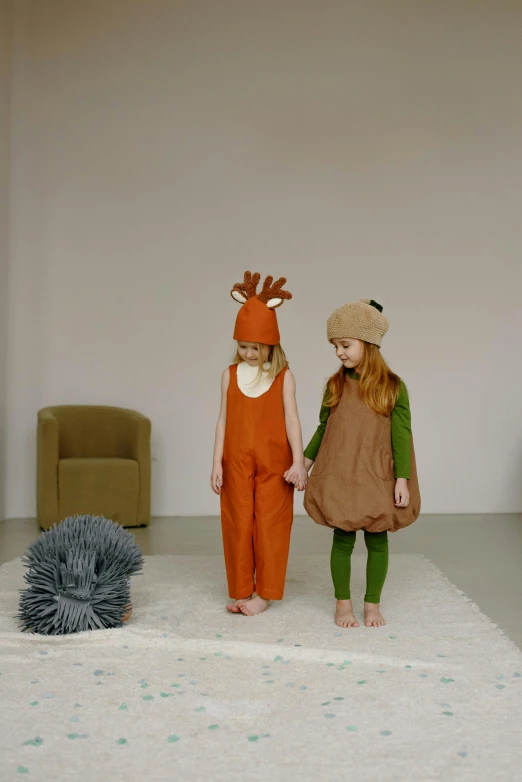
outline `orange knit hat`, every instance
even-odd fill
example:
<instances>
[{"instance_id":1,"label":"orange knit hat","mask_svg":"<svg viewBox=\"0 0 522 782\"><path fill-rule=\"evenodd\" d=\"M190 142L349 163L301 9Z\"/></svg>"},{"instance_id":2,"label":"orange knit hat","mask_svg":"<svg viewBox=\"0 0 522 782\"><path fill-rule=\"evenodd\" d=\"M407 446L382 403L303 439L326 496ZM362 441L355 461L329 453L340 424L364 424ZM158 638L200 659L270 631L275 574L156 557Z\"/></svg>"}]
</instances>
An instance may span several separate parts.
<instances>
[{"instance_id":1,"label":"orange knit hat","mask_svg":"<svg viewBox=\"0 0 522 782\"><path fill-rule=\"evenodd\" d=\"M233 338L238 341L252 342L270 345L277 345L280 341L280 337L275 309L283 304L284 300L292 298L292 294L282 289L286 282L286 278L280 278L274 284L272 275L266 277L261 293L257 295L256 291L260 278L260 274L246 271L243 283L236 283L231 291L231 295L235 300L243 305L237 316Z\"/></svg>"}]
</instances>

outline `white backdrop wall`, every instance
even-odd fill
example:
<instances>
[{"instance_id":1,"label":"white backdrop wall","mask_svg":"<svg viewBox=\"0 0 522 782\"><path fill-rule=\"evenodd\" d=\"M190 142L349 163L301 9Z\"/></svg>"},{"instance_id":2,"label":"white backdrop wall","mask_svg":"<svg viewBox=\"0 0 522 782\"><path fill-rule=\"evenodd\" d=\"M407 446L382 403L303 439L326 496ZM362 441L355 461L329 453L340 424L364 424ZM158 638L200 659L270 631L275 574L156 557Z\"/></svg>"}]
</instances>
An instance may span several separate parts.
<instances>
[{"instance_id":1,"label":"white backdrop wall","mask_svg":"<svg viewBox=\"0 0 522 782\"><path fill-rule=\"evenodd\" d=\"M6 400L7 387L6 383L8 314L7 310L8 276L8 259L9 247L8 232L9 214L8 205L9 201L10 133L10 103L11 81L13 0L0 0L0 520L5 515L5 496L6 430L5 426L7 417Z\"/></svg>"},{"instance_id":2,"label":"white backdrop wall","mask_svg":"<svg viewBox=\"0 0 522 782\"><path fill-rule=\"evenodd\" d=\"M137 408L153 420L153 514L218 514L218 502L208 487L221 372L232 355L231 333L237 309L228 292L246 268L287 277L294 299L278 311L283 342L296 377L305 440L314 431L325 378L337 367L325 337L325 320L333 308L364 295L382 301L391 324L382 352L409 385L425 512L512 512L522 510L521 309L522 46L522 7L519 2L467 0L370 0L364 1L246 0L18 0L15 19L12 156L5 513L10 517L35 515L35 422L38 407L63 403L103 403Z\"/></svg>"}]
</instances>

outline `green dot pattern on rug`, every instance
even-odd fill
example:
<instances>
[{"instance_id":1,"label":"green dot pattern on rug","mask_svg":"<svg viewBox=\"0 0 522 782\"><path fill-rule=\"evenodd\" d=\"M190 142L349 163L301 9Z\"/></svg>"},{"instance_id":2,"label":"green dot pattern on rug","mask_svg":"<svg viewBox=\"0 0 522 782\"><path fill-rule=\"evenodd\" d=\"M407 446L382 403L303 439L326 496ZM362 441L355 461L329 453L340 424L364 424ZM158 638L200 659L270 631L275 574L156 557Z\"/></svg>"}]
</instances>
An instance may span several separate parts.
<instances>
[{"instance_id":1,"label":"green dot pattern on rug","mask_svg":"<svg viewBox=\"0 0 522 782\"><path fill-rule=\"evenodd\" d=\"M418 632L422 610L411 608L417 620L412 633L405 618L397 614L397 626L371 639L370 650L366 637L328 632L329 615L310 612L306 633L301 644L291 610L285 619L286 604L278 605L261 620L236 622L221 615L221 600L213 620L211 589L199 605L206 622L199 626L179 598L180 610L169 605L168 641L164 644L157 635L159 610L139 611L136 599L135 626L114 631L113 648L105 648L104 633L99 634L103 644L59 643L44 657L29 648L27 670L13 658L3 670L0 686L3 711L4 686L9 685L18 698L14 706L20 711L8 771L15 780L17 764L27 765L26 779L36 778L55 749L75 765L95 763L95 754L104 751L116 767L137 762L146 770L150 752L165 756L165 764L222 764L213 770L227 778L229 758L239 767L242 752L255 759L255 773L265 774L264 764L284 761L287 720L295 720L296 770L305 769L307 752L315 752L319 777L323 760L333 778L342 778L347 762L354 762L353 777L364 776L371 741L401 772L407 767L404 749L413 734L424 736L418 751L426 763L438 741L443 742L449 777L469 772L470 780L481 775L482 739L487 744L500 733L499 715L522 713L522 704L514 708L517 687L522 686L520 659L504 650L504 640L489 629L484 634L470 613L469 624L478 639L492 640L491 648L500 650L485 666L469 637L459 633L443 635L447 655L437 655L433 632ZM480 713L488 715L487 729L480 737L472 732ZM102 726L99 718L104 709L112 715L113 730ZM412 777L423 779L416 756ZM275 650L278 628L288 631ZM502 726L506 728L513 754L511 728L506 719ZM130 638L130 649L121 649L121 638ZM136 617L145 621L142 639ZM284 620L274 632L269 622ZM7 758L0 758L0 779ZM438 701L441 696L451 697L451 704ZM148 726L145 732L139 731L144 719ZM84 708L73 704L81 696ZM217 632L227 622L223 636ZM404 713L405 699L411 707Z\"/></svg>"},{"instance_id":2,"label":"green dot pattern on rug","mask_svg":"<svg viewBox=\"0 0 522 782\"><path fill-rule=\"evenodd\" d=\"M23 766L19 765L17 769L17 774L27 774L29 773L29 769Z\"/></svg>"},{"instance_id":3,"label":"green dot pattern on rug","mask_svg":"<svg viewBox=\"0 0 522 782\"><path fill-rule=\"evenodd\" d=\"M43 743L43 739L39 737L35 737L37 738L26 740L23 744L23 746L29 746L40 747Z\"/></svg>"}]
</instances>

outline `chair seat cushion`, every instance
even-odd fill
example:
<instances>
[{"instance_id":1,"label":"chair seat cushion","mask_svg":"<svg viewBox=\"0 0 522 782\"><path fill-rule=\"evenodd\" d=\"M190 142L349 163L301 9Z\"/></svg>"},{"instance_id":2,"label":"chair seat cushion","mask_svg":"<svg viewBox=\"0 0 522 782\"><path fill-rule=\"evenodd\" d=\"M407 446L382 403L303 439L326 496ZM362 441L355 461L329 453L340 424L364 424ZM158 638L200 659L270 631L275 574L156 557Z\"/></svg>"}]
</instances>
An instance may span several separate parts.
<instances>
[{"instance_id":1,"label":"chair seat cushion","mask_svg":"<svg viewBox=\"0 0 522 782\"><path fill-rule=\"evenodd\" d=\"M125 526L134 526L137 522L138 497L139 493L139 466L137 461L131 459L111 458L71 458L59 460L58 469L59 520L78 514L102 515Z\"/></svg>"}]
</instances>

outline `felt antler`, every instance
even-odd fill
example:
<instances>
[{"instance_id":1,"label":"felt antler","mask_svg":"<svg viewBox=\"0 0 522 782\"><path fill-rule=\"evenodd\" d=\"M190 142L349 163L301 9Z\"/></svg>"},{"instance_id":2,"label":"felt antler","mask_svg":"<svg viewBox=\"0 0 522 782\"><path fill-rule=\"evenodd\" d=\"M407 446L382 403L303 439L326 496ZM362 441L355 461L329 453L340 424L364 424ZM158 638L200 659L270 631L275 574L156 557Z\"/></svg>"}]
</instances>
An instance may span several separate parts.
<instances>
[{"instance_id":1,"label":"felt antler","mask_svg":"<svg viewBox=\"0 0 522 782\"><path fill-rule=\"evenodd\" d=\"M239 303L244 304L250 298L254 297L256 294L258 284L260 280L260 274L256 272L253 275L250 271L246 271L244 275L244 283L236 283L231 291L231 296Z\"/></svg>"},{"instance_id":2,"label":"felt antler","mask_svg":"<svg viewBox=\"0 0 522 782\"><path fill-rule=\"evenodd\" d=\"M258 296L259 300L265 303L270 309L274 309L282 305L284 301L292 298L292 294L288 291L282 290L287 281L285 277L279 278L274 284L272 276L267 276L264 283L262 291Z\"/></svg>"}]
</instances>

